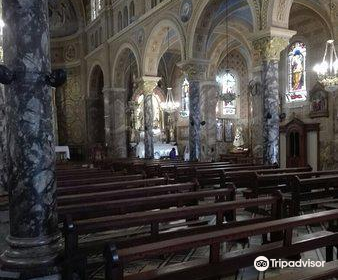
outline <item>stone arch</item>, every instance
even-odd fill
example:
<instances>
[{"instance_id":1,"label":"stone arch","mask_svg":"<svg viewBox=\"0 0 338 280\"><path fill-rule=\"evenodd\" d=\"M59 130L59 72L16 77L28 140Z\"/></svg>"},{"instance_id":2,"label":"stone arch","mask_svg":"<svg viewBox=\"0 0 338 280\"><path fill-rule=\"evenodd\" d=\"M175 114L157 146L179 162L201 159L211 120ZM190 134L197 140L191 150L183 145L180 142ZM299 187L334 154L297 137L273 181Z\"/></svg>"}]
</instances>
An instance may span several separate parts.
<instances>
[{"instance_id":1,"label":"stone arch","mask_svg":"<svg viewBox=\"0 0 338 280\"><path fill-rule=\"evenodd\" d=\"M88 97L86 101L87 113L87 128L88 142L90 145L99 144L104 145L105 141L105 134L104 99L103 93L104 85L104 76L103 71L100 65L95 64L92 69L89 76L89 93Z\"/></svg>"},{"instance_id":2,"label":"stone arch","mask_svg":"<svg viewBox=\"0 0 338 280\"><path fill-rule=\"evenodd\" d=\"M140 57L139 52L136 46L135 46L131 43L127 42L122 44L116 54L116 56L115 60L113 64L112 77L112 81L113 87L120 88L125 88L126 86L125 71L121 71L122 69L124 70L128 67L129 61L129 55L132 55L135 61L136 65L137 72L137 76L138 78L141 74L140 67Z\"/></svg>"},{"instance_id":3,"label":"stone arch","mask_svg":"<svg viewBox=\"0 0 338 280\"><path fill-rule=\"evenodd\" d=\"M208 53L208 58L210 61L207 72L207 77L211 79L215 78L216 71L218 66L218 63L227 55L225 51L227 46L226 45L226 37L220 36L214 43L211 49ZM231 37L236 39L230 43L229 48L229 52L233 51L234 49L238 49L243 55L248 64L251 65L252 61L252 51L251 46L246 37L238 31L236 29L230 28L229 32Z\"/></svg>"},{"instance_id":4,"label":"stone arch","mask_svg":"<svg viewBox=\"0 0 338 280\"><path fill-rule=\"evenodd\" d=\"M175 16L169 14L163 17L160 21L155 24L150 33L143 56L142 63L143 67L142 68L144 74L151 76L156 76L160 59L162 54L161 52L162 48L162 43L167 34L168 28L173 29L178 37L180 45L181 51L181 60L185 60L185 54L186 38L185 33L179 21Z\"/></svg>"},{"instance_id":5,"label":"stone arch","mask_svg":"<svg viewBox=\"0 0 338 280\"><path fill-rule=\"evenodd\" d=\"M196 57L196 52L198 44L204 39L199 36L200 35L196 30L202 29L211 28L215 23L209 20L212 14L216 13L216 12L222 1L220 0L210 0L206 1L203 1L200 6L196 7L195 11L192 17L192 23L189 29L189 33L194 35L189 37L187 56L190 57ZM254 0L242 0L240 1L236 1L236 5L230 9L230 14L240 7L248 6L252 17L252 28L255 32L258 28L258 21L257 8ZM217 23L222 19L224 20L224 16L222 12L218 17Z\"/></svg>"}]
</instances>

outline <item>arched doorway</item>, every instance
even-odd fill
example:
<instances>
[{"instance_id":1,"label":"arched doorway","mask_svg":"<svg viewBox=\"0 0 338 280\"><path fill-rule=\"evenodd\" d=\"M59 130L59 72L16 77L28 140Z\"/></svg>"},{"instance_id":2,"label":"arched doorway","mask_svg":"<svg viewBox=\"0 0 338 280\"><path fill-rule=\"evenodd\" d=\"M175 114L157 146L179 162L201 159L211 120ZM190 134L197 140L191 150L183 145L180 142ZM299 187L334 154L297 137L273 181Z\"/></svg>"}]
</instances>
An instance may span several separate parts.
<instances>
[{"instance_id":1,"label":"arched doorway","mask_svg":"<svg viewBox=\"0 0 338 280\"><path fill-rule=\"evenodd\" d=\"M96 145L105 145L105 129L104 106L104 98L103 94L104 80L102 69L98 65L94 67L90 76L89 95L86 101L87 115L87 121L88 143L90 147Z\"/></svg>"}]
</instances>

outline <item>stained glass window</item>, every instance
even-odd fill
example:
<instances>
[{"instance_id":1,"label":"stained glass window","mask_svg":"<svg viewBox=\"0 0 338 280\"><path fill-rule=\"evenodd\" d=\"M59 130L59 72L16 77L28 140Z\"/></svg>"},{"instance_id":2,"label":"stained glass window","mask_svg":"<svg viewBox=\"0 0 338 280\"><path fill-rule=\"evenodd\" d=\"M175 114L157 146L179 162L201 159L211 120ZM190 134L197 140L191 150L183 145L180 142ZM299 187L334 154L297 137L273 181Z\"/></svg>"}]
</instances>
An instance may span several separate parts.
<instances>
[{"instance_id":1,"label":"stained glass window","mask_svg":"<svg viewBox=\"0 0 338 280\"><path fill-rule=\"evenodd\" d=\"M235 115L236 113L236 105L237 89L238 88L237 81L235 75L229 72L227 72L221 76L217 76L216 81L221 84L222 94L224 97L225 101L222 101L222 111L223 115ZM233 98L229 98L235 94L236 96L232 99Z\"/></svg>"},{"instance_id":2,"label":"stained glass window","mask_svg":"<svg viewBox=\"0 0 338 280\"><path fill-rule=\"evenodd\" d=\"M182 89L181 104L181 111L180 113L182 117L186 117L189 116L189 83L187 79L185 78L182 85Z\"/></svg>"},{"instance_id":3,"label":"stained glass window","mask_svg":"<svg viewBox=\"0 0 338 280\"><path fill-rule=\"evenodd\" d=\"M91 0L91 19L94 20L96 19L99 13L99 11L104 7L102 7L103 5L102 4L103 0Z\"/></svg>"},{"instance_id":4,"label":"stained glass window","mask_svg":"<svg viewBox=\"0 0 338 280\"><path fill-rule=\"evenodd\" d=\"M288 56L288 91L286 95L286 101L288 102L301 101L305 101L307 97L306 80L306 45L301 42L295 42L290 46Z\"/></svg>"}]
</instances>

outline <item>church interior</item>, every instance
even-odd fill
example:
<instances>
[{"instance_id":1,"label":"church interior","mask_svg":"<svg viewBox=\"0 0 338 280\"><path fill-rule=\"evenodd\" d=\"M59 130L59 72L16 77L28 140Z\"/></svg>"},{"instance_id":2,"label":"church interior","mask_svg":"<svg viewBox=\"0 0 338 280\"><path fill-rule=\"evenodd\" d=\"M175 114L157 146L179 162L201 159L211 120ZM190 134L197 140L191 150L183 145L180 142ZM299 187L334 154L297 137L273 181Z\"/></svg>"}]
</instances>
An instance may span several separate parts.
<instances>
[{"instance_id":1,"label":"church interior","mask_svg":"<svg viewBox=\"0 0 338 280\"><path fill-rule=\"evenodd\" d=\"M197 280L208 279L231 280L315 280L338 279L338 90L338 0L1 0L0 16L0 280L16 279Z\"/></svg>"}]
</instances>

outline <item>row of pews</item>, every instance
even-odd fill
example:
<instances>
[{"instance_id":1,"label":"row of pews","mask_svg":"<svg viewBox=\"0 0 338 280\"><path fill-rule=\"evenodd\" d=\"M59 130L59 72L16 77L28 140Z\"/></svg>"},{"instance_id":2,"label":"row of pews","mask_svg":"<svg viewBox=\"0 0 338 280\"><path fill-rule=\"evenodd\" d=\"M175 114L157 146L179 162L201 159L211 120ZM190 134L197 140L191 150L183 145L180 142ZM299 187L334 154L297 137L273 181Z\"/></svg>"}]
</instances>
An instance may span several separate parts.
<instances>
[{"instance_id":1,"label":"row of pews","mask_svg":"<svg viewBox=\"0 0 338 280\"><path fill-rule=\"evenodd\" d=\"M327 279L338 276L338 265L335 252L338 245L338 233L336 223L338 219L338 210L333 207L321 211L326 204L338 204L338 170L313 172L310 166L298 168L281 169L276 165L255 165L251 163L241 163L219 162L211 163L199 162L123 160L112 162L106 162L97 168L61 168L56 171L57 181L57 194L59 221L64 237L64 279L71 279L75 273L82 279L93 278L104 271L104 279L122 280L169 279L212 279L236 274L241 268L252 266L257 256L264 256L271 258L299 258L302 253L318 249L325 248L325 258L328 263L325 268L308 270L296 275L298 279ZM192 258L180 263L156 266L146 270L130 272L130 266L138 262L147 261L185 251L193 252L202 247L207 247L206 257ZM249 240L259 237L262 246L248 247L233 251L227 249L229 244L250 244ZM301 235L297 234L299 228L308 227L315 224L324 225L320 230ZM295 272L291 272L270 279L295 279Z\"/></svg>"}]
</instances>

